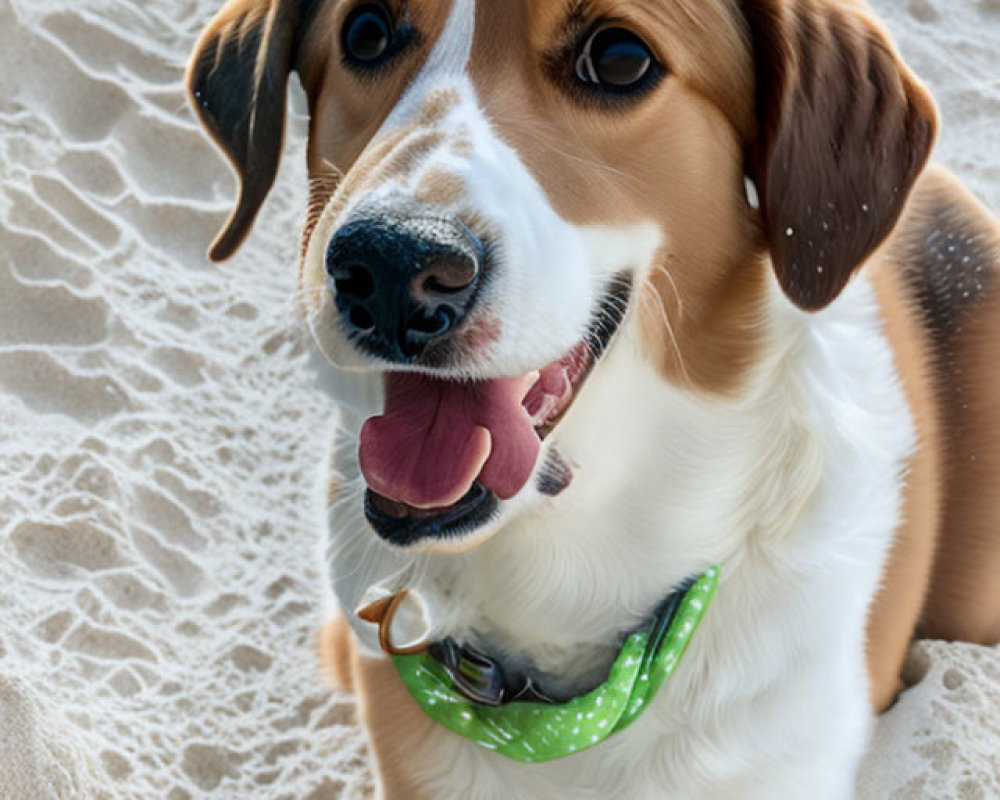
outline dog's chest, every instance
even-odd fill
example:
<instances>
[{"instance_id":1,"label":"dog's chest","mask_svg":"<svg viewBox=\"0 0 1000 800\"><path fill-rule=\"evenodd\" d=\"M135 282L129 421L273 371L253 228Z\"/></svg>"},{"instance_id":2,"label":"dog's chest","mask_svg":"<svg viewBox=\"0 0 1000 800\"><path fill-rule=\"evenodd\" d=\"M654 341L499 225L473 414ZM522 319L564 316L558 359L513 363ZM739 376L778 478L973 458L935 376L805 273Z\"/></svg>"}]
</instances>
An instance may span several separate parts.
<instances>
[{"instance_id":1,"label":"dog's chest","mask_svg":"<svg viewBox=\"0 0 1000 800\"><path fill-rule=\"evenodd\" d=\"M866 739L869 716L863 653L864 608L850 599L873 591L877 569L814 569L798 574L746 553L742 563L723 566L729 576L679 667L638 722L588 751L546 764L522 764L486 751L442 729L418 757L422 772L429 763L451 766L426 776L427 797L514 798L551 798L774 797L794 796L808 775L815 797L849 797L851 776ZM864 539L874 542L878 527L885 531L885 518L876 519ZM871 554L858 546L859 559Z\"/></svg>"},{"instance_id":2,"label":"dog's chest","mask_svg":"<svg viewBox=\"0 0 1000 800\"><path fill-rule=\"evenodd\" d=\"M418 757L423 771L429 763L451 766L426 776L427 797L512 798L554 798L771 797L793 796L805 773L815 776L815 797L847 797L846 779L863 747L868 721L867 696L862 668L862 635L859 615L837 614L837 597L847 576L830 574L808 590L803 584L788 586L789 577L760 565L765 575L748 584L746 567L734 572L681 663L645 714L631 727L583 753L544 764L522 764L499 756L441 730ZM789 602L789 589L792 595L806 595L802 602ZM844 669L845 662L857 664L857 670Z\"/></svg>"}]
</instances>

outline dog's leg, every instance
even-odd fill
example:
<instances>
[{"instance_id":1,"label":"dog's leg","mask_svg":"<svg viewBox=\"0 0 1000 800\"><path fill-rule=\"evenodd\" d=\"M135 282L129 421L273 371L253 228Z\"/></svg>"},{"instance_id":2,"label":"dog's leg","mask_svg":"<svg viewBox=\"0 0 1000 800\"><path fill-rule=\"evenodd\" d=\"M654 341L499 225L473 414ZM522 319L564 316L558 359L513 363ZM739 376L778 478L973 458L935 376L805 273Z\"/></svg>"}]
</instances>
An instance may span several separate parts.
<instances>
[{"instance_id":1,"label":"dog's leg","mask_svg":"<svg viewBox=\"0 0 1000 800\"><path fill-rule=\"evenodd\" d=\"M433 727L431 720L421 712L407 692L390 661L386 659L372 659L363 657L355 645L351 629L344 615L339 611L321 629L318 642L322 666L335 687L343 691L356 694L359 722L366 728L376 777L377 795L380 800L416 800L421 796L412 781L415 770L410 760Z\"/></svg>"},{"instance_id":2,"label":"dog's leg","mask_svg":"<svg viewBox=\"0 0 1000 800\"><path fill-rule=\"evenodd\" d=\"M347 693L354 693L356 689L354 671L355 649L350 627L342 613L338 610L335 615L321 628L317 642L324 674L328 677L336 688Z\"/></svg>"},{"instance_id":3,"label":"dog's leg","mask_svg":"<svg viewBox=\"0 0 1000 800\"><path fill-rule=\"evenodd\" d=\"M949 427L945 514L931 591L920 630L927 637L994 645L1000 642L1000 472L1000 303L995 299L975 315L955 352L955 369L961 371L962 398L955 397L952 413L958 416Z\"/></svg>"},{"instance_id":4,"label":"dog's leg","mask_svg":"<svg viewBox=\"0 0 1000 800\"><path fill-rule=\"evenodd\" d=\"M943 516L932 581L920 628L921 636L993 644L1000 641L1000 495L997 490L997 477L1000 473L1000 225L953 176L938 168L926 176L914 198L914 212L900 246L900 262L905 264L925 315L925 323L934 341L938 403L940 408L944 474Z\"/></svg>"},{"instance_id":5,"label":"dog's leg","mask_svg":"<svg viewBox=\"0 0 1000 800\"><path fill-rule=\"evenodd\" d=\"M941 368L949 379L942 381L943 405L947 417L945 442L947 449L944 518L932 586L922 624L922 633L930 637L992 645L1000 642L1000 405L1000 229L984 215L975 216L962 210L962 241L985 240L990 245L960 258L983 259L972 271L979 281L968 288L971 293L982 291L978 303L966 309Z\"/></svg>"},{"instance_id":6,"label":"dog's leg","mask_svg":"<svg viewBox=\"0 0 1000 800\"><path fill-rule=\"evenodd\" d=\"M870 278L877 294L885 323L885 331L893 347L896 365L914 422L917 435L917 449L910 462L904 494L901 522L882 576L882 583L869 614L867 656L872 704L877 714L891 705L902 688L900 673L923 606L930 581L940 516L941 494L940 437L932 368L931 343L921 325L919 307L908 295L903 279L894 263L882 261L870 266Z\"/></svg>"},{"instance_id":7,"label":"dog's leg","mask_svg":"<svg viewBox=\"0 0 1000 800\"><path fill-rule=\"evenodd\" d=\"M417 800L425 796L418 787L415 777L427 766L418 763L419 755L435 732L435 723L423 713L405 688L392 663L387 659L369 659L356 654L353 664L357 690L359 714L368 734L369 744L377 778L378 797L382 800Z\"/></svg>"}]
</instances>

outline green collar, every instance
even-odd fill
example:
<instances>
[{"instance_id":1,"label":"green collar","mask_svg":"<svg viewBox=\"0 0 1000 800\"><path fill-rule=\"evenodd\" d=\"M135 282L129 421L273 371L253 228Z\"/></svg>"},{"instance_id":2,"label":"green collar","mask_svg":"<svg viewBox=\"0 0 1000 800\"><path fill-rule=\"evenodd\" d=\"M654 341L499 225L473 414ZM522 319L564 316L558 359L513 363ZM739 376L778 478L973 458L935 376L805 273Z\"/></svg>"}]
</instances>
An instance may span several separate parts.
<instances>
[{"instance_id":1,"label":"green collar","mask_svg":"<svg viewBox=\"0 0 1000 800\"><path fill-rule=\"evenodd\" d=\"M696 580L671 596L651 623L626 638L605 682L589 693L560 704L515 701L502 705L490 705L472 701L459 689L446 667L428 653L392 656L398 672L414 699L428 716L455 733L519 762L536 763L560 758L590 748L629 726L638 718L679 663L716 590L720 569L712 566Z\"/></svg>"}]
</instances>

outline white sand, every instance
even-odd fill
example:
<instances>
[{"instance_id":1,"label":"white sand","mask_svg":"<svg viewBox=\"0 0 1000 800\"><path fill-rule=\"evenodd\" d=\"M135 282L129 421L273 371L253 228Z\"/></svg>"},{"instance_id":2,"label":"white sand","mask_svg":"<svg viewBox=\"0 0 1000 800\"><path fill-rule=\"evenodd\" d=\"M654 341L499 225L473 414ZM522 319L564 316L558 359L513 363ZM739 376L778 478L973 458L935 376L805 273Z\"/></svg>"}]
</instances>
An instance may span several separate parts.
<instances>
[{"instance_id":1,"label":"white sand","mask_svg":"<svg viewBox=\"0 0 1000 800\"><path fill-rule=\"evenodd\" d=\"M235 186L222 160L204 139L186 105L178 82L192 42L218 0L0 0L0 620L0 798L331 798L363 796L371 791L364 751L347 699L329 693L318 679L311 641L321 619L322 589L315 556L320 530L310 500L335 413L312 382L291 298L304 193L301 113L294 115L283 172L247 248L223 269L206 264L202 253L227 211ZM922 651L926 676L881 723L861 784L863 797L1000 797L1000 651L932 644ZM1000 208L1000 2L996 0L881 0L877 4L941 103L947 126L939 154L995 208Z\"/></svg>"}]
</instances>

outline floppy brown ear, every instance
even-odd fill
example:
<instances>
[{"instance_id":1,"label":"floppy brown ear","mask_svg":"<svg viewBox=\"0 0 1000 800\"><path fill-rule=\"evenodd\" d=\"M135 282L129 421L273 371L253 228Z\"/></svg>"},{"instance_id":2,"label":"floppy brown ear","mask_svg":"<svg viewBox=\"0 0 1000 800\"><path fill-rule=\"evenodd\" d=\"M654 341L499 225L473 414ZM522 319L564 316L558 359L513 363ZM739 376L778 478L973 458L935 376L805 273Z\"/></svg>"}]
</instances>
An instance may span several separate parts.
<instances>
[{"instance_id":1,"label":"floppy brown ear","mask_svg":"<svg viewBox=\"0 0 1000 800\"><path fill-rule=\"evenodd\" d=\"M207 26L196 45L188 71L187 85L194 106L202 122L236 169L240 180L239 200L224 227L210 248L209 257L218 262L229 258L244 240L276 176L282 146L288 78L291 71L303 0L231 0Z\"/></svg>"},{"instance_id":2,"label":"floppy brown ear","mask_svg":"<svg viewBox=\"0 0 1000 800\"><path fill-rule=\"evenodd\" d=\"M753 41L756 69L756 108L759 130L748 154L748 171L757 184L763 218L775 271L786 295L803 310L820 310L836 298L857 268L888 235L899 218L909 192L927 160L936 135L936 112L931 98L903 64L880 26L854 0L739 0Z\"/></svg>"}]
</instances>

